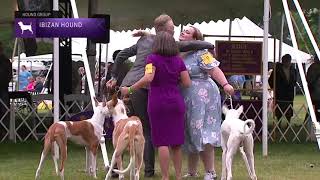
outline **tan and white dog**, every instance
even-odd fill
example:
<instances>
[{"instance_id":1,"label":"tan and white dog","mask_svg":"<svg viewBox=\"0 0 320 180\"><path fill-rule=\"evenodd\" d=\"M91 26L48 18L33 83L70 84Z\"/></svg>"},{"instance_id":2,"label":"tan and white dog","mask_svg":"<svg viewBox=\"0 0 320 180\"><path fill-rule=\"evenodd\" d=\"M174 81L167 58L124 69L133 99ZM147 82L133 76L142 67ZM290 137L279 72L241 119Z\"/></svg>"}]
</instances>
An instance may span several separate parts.
<instances>
[{"instance_id":1,"label":"tan and white dog","mask_svg":"<svg viewBox=\"0 0 320 180\"><path fill-rule=\"evenodd\" d=\"M231 180L232 178L232 161L234 156L239 148L243 159L244 159L250 179L255 180L257 179L254 167L254 156L253 151L254 143L252 133L254 129L255 125L254 121L250 119L243 121L239 118L243 111L243 106L241 106L237 109L229 109L225 106L223 106L222 110L225 115L225 119L221 126L221 143L223 152L222 157L222 169L221 180L226 180L224 179ZM247 125L250 124L250 127Z\"/></svg>"},{"instance_id":2,"label":"tan and white dog","mask_svg":"<svg viewBox=\"0 0 320 180\"><path fill-rule=\"evenodd\" d=\"M112 139L115 150L113 154L109 170L105 178L107 180L111 178L111 174L112 170L119 174L119 179L124 179L124 173L130 171L130 179L139 180L139 175L143 160L144 145L145 141L143 134L143 130L141 122L139 118L135 116L128 117L126 112L126 108L123 101L119 99L115 96L113 96L112 103L108 102L108 105L112 104L114 108L110 107L112 110L112 115L115 128L114 127L113 134L113 139ZM122 157L123 151L128 148L129 149L130 155L130 161L128 166L124 171L122 165ZM119 170L112 169L116 162Z\"/></svg>"},{"instance_id":3,"label":"tan and white dog","mask_svg":"<svg viewBox=\"0 0 320 180\"><path fill-rule=\"evenodd\" d=\"M109 110L105 102L98 102L95 98L95 104L94 113L91 119L80 121L75 122L69 121L60 121L52 124L45 135L44 146L41 156L40 162L37 170L35 178L38 179L40 175L40 171L43 165L46 156L49 152L51 150L57 175L60 175L61 179L64 179L64 163L66 159L67 155L67 140L69 139L73 141L78 144L86 146L86 151L88 162L87 167L89 167L88 173L95 178L97 178L96 173L96 156L101 137L103 136L103 127L106 116L110 115ZM61 153L60 168L58 168L58 164L57 160L60 158L55 156L54 143L58 145Z\"/></svg>"}]
</instances>

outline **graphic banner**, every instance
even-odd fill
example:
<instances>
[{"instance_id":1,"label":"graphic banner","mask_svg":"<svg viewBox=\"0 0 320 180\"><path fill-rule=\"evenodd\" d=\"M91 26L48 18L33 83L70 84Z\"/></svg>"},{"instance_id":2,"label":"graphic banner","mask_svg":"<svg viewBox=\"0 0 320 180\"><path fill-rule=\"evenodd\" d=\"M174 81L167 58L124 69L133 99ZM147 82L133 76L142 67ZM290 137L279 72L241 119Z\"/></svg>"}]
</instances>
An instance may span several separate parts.
<instances>
[{"instance_id":1,"label":"graphic banner","mask_svg":"<svg viewBox=\"0 0 320 180\"><path fill-rule=\"evenodd\" d=\"M94 39L99 39L106 38L109 34L110 23L104 18L15 18L15 33L16 37L23 38L51 38L56 37L61 38L80 37Z\"/></svg>"}]
</instances>

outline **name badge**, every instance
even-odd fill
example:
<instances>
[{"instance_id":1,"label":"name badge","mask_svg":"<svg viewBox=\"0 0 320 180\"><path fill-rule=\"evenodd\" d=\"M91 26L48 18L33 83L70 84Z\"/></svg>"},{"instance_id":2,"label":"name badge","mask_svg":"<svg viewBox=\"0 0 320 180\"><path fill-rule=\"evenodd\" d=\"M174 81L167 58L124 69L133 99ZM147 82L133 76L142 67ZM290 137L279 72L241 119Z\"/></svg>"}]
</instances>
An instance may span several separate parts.
<instances>
[{"instance_id":1,"label":"name badge","mask_svg":"<svg viewBox=\"0 0 320 180\"><path fill-rule=\"evenodd\" d=\"M146 73L150 74L154 71L152 71L153 68L152 63L150 63L146 65L145 70Z\"/></svg>"},{"instance_id":2,"label":"name badge","mask_svg":"<svg viewBox=\"0 0 320 180\"><path fill-rule=\"evenodd\" d=\"M208 64L210 64L215 60L211 53L207 52L202 55L201 56L202 62L207 65Z\"/></svg>"}]
</instances>

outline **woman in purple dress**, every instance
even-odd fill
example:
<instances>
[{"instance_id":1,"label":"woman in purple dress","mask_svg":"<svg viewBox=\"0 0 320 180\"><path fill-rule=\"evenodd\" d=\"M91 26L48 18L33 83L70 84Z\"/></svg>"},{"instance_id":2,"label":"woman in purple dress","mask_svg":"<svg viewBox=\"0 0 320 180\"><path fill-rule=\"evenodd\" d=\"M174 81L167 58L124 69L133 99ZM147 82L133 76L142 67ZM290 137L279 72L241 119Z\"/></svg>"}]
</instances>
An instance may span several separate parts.
<instances>
[{"instance_id":1,"label":"woman in purple dress","mask_svg":"<svg viewBox=\"0 0 320 180\"><path fill-rule=\"evenodd\" d=\"M148 108L148 112L151 126L152 143L158 148L162 180L169 180L169 161L170 159L169 146L173 152L172 158L174 165L177 180L181 179L182 154L181 150L181 146L184 142L184 126L185 104L179 88L180 82L184 87L188 87L192 84L183 61L179 56L179 52L178 47L172 35L165 32L159 32L156 36L153 45L152 54L147 57L144 77L130 87L125 87L121 89L122 94L129 94L138 89L146 86L150 84Z\"/></svg>"}]
</instances>

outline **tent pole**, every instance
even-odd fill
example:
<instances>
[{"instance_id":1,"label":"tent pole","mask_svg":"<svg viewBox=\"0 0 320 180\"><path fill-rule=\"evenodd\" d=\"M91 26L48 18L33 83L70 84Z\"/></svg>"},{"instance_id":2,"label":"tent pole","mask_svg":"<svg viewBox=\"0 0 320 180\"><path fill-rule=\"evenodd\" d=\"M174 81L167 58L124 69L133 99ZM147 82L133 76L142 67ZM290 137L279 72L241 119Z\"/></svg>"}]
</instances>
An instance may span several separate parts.
<instances>
[{"instance_id":1,"label":"tent pole","mask_svg":"<svg viewBox=\"0 0 320 180\"><path fill-rule=\"evenodd\" d=\"M283 40L284 28L285 16L282 12L281 23L281 33L280 37L279 52L279 60L278 58L279 61L277 62L280 62L282 55L282 46Z\"/></svg>"},{"instance_id":2,"label":"tent pole","mask_svg":"<svg viewBox=\"0 0 320 180\"><path fill-rule=\"evenodd\" d=\"M106 56L105 69L105 79L107 77L108 69L108 43L106 43ZM104 85L105 87L105 84Z\"/></svg>"},{"instance_id":3,"label":"tent pole","mask_svg":"<svg viewBox=\"0 0 320 180\"><path fill-rule=\"evenodd\" d=\"M103 44L99 43L99 55L98 70L98 74L99 72L98 77L98 94L99 98L101 96L100 92L101 94L101 88L100 90L101 86L101 57L102 45Z\"/></svg>"},{"instance_id":4,"label":"tent pole","mask_svg":"<svg viewBox=\"0 0 320 180\"><path fill-rule=\"evenodd\" d=\"M17 51L18 55L18 60L17 75L17 87L16 85L18 92L20 88L20 54L21 54L20 50L21 52L20 39L17 38L17 47L18 51L17 49L18 53Z\"/></svg>"},{"instance_id":5,"label":"tent pole","mask_svg":"<svg viewBox=\"0 0 320 180\"><path fill-rule=\"evenodd\" d=\"M269 9L270 7L269 0L264 0L264 14L263 18L264 24L264 30L263 49L263 81L262 79L263 85L263 97L262 106L263 110L262 117L263 117L262 136L263 156L267 156L268 154L268 130L267 126L268 122L267 112L268 84L267 74L268 72L268 45L269 17Z\"/></svg>"},{"instance_id":6,"label":"tent pole","mask_svg":"<svg viewBox=\"0 0 320 180\"><path fill-rule=\"evenodd\" d=\"M277 40L276 37L273 37L273 44L274 44L274 48L273 48L273 58L274 60L273 63L275 63L275 59L276 59ZM268 67L268 68L270 68ZM269 69L268 70L269 70Z\"/></svg>"},{"instance_id":7,"label":"tent pole","mask_svg":"<svg viewBox=\"0 0 320 180\"><path fill-rule=\"evenodd\" d=\"M232 25L232 21L230 17L229 22L229 34L228 41L231 41Z\"/></svg>"},{"instance_id":8,"label":"tent pole","mask_svg":"<svg viewBox=\"0 0 320 180\"><path fill-rule=\"evenodd\" d=\"M298 66L299 72L301 79L304 91L305 91L305 95L307 102L307 103L311 117L311 119L316 129L316 130L320 130L320 125L316 120L316 118L310 95L306 80L305 74L303 70L302 64L300 58L298 58L296 59ZM289 30L293 45L294 48L298 49L298 46L295 35L291 19L288 5L287 0L282 0L285 13L286 13L287 22L289 29ZM318 143L319 147L320 147L319 141Z\"/></svg>"},{"instance_id":9,"label":"tent pole","mask_svg":"<svg viewBox=\"0 0 320 180\"><path fill-rule=\"evenodd\" d=\"M53 45L54 43L53 50L53 76L54 76L53 80L54 86L53 90L54 102L54 122L58 122L60 119L59 114L60 116L60 109L59 88L60 90L59 85L59 38L53 38ZM53 3L53 9L54 11L58 11L59 9L59 0L54 0ZM55 155L54 155L57 159L59 156L59 149L56 143L55 143L54 147L55 151Z\"/></svg>"}]
</instances>

